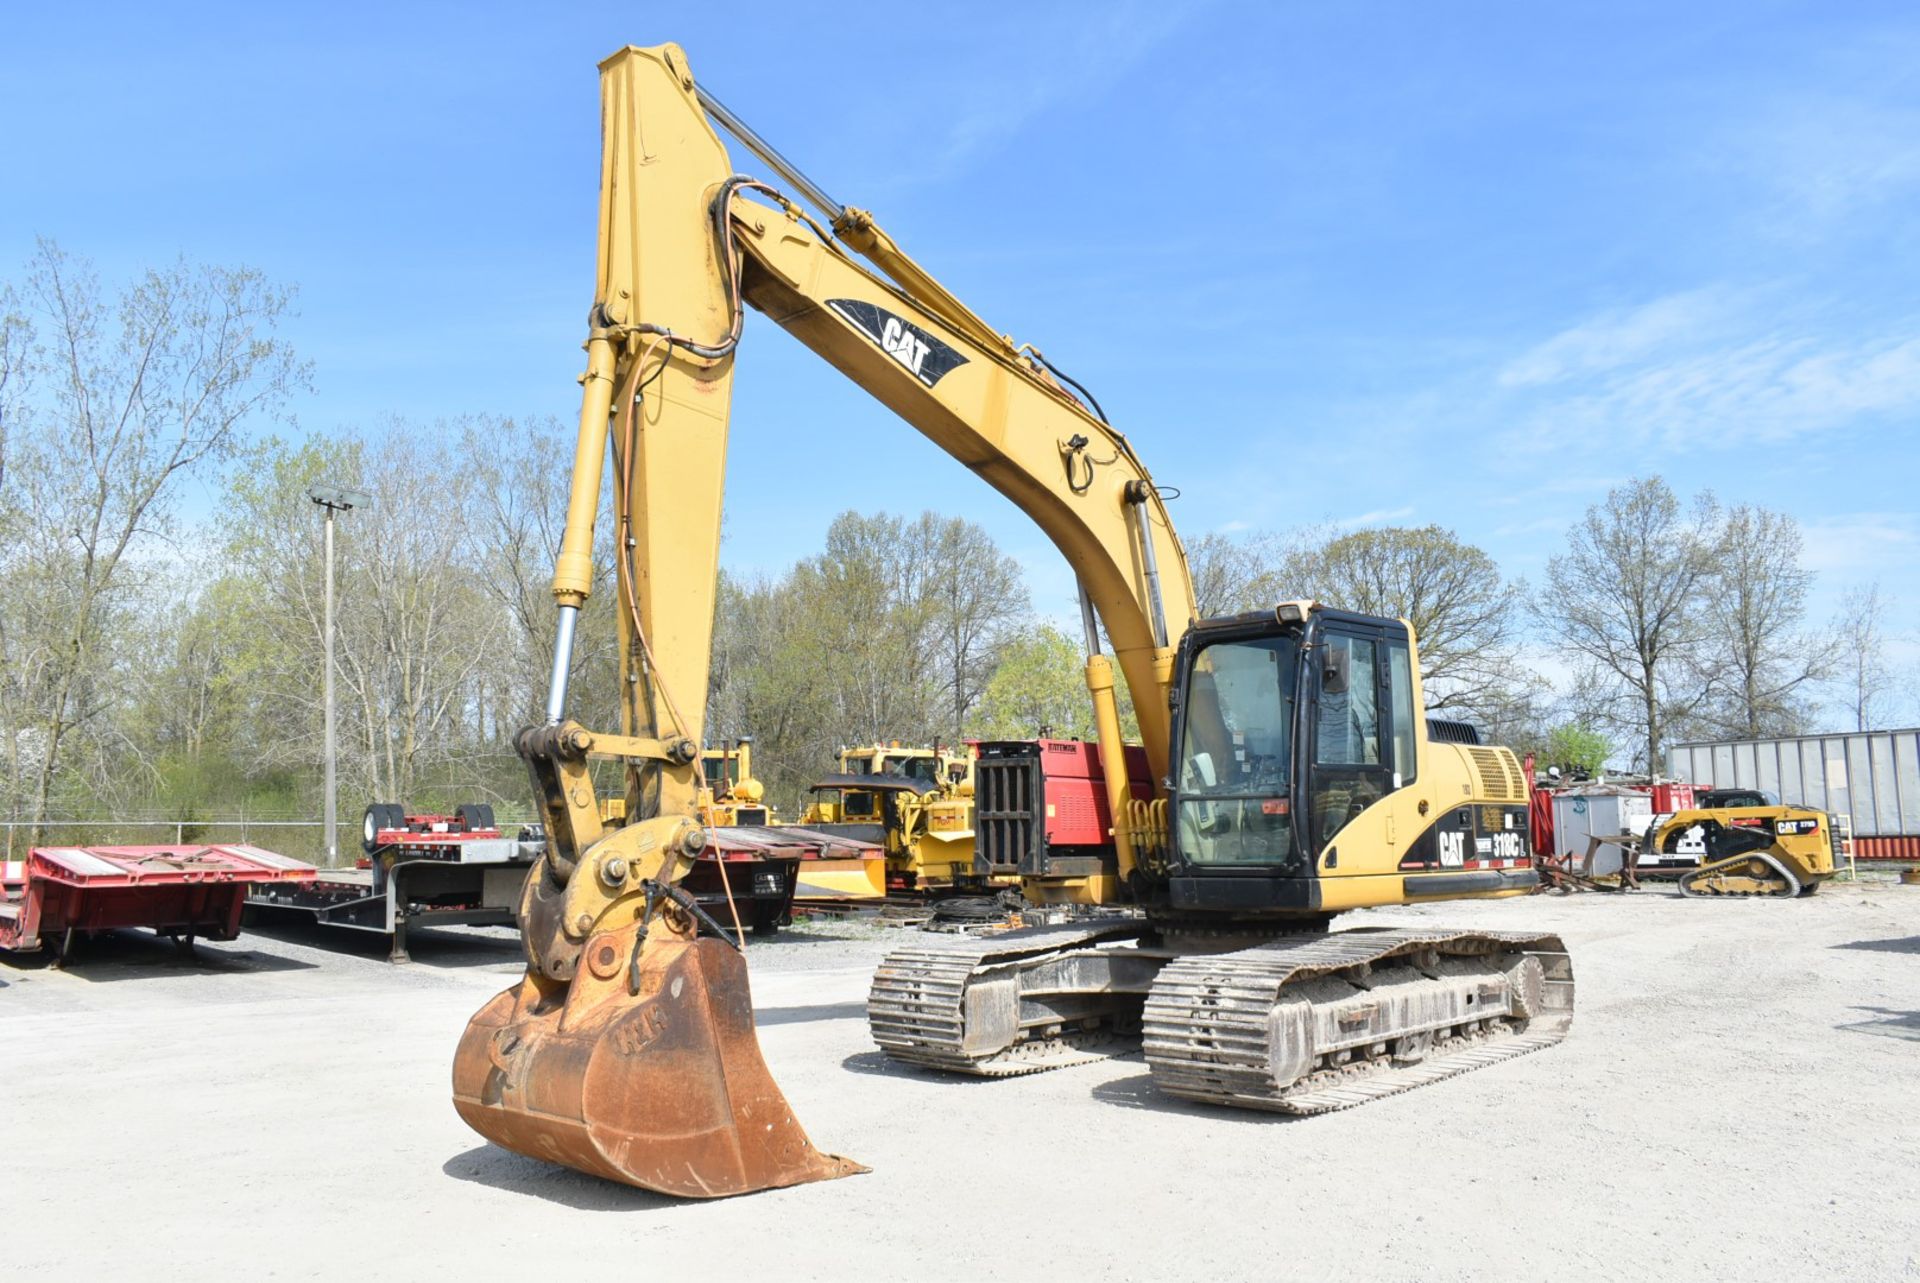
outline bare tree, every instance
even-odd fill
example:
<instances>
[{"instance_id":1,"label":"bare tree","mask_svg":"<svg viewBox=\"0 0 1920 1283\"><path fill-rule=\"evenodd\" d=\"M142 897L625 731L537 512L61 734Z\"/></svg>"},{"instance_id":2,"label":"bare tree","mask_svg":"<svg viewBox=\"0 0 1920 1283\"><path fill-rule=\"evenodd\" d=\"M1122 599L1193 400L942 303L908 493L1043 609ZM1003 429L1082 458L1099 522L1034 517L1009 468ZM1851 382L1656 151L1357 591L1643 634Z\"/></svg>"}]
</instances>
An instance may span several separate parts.
<instances>
[{"instance_id":1,"label":"bare tree","mask_svg":"<svg viewBox=\"0 0 1920 1283\"><path fill-rule=\"evenodd\" d=\"M1694 678L1711 638L1711 602L1702 598L1712 584L1716 571L1718 513L1710 496L1700 495L1690 516L1662 478L1635 479L1613 490L1568 532L1568 552L1549 560L1547 589L1538 608L1540 626L1566 654L1589 666L1585 676L1599 697L1594 714L1631 730L1643 746L1648 770L1659 770L1659 751L1669 722L1689 715L1708 694Z\"/></svg>"},{"instance_id":2,"label":"bare tree","mask_svg":"<svg viewBox=\"0 0 1920 1283\"><path fill-rule=\"evenodd\" d=\"M502 648L485 676L505 736L542 717L553 652L555 612L551 584L570 497L573 441L572 427L552 417L521 420L483 416L463 422L459 455L476 480L468 522L477 585L494 600L510 626L511 644ZM579 627L574 653L573 704L590 720L613 717L616 709L617 630L614 620L612 486L602 485L602 513L596 527L593 589Z\"/></svg>"},{"instance_id":3,"label":"bare tree","mask_svg":"<svg viewBox=\"0 0 1920 1283\"><path fill-rule=\"evenodd\" d=\"M1278 572L1285 559L1278 540L1269 535L1209 532L1185 544L1198 616L1207 618L1260 608L1290 594Z\"/></svg>"},{"instance_id":4,"label":"bare tree","mask_svg":"<svg viewBox=\"0 0 1920 1283\"><path fill-rule=\"evenodd\" d=\"M1339 534L1294 551L1286 560L1279 576L1290 595L1310 596L1343 609L1408 620L1416 633L1428 707L1480 716L1511 707L1531 681L1516 657L1520 614L1520 588L1506 581L1490 555L1437 525L1420 528L1377 528Z\"/></svg>"},{"instance_id":5,"label":"bare tree","mask_svg":"<svg viewBox=\"0 0 1920 1283\"><path fill-rule=\"evenodd\" d=\"M1030 599L1017 561L1000 551L985 530L969 521L925 513L916 524L913 540L926 531L936 574L929 588L932 601L934 642L950 715L946 729L953 740L960 740L969 715L982 694L1013 631L1030 613Z\"/></svg>"},{"instance_id":6,"label":"bare tree","mask_svg":"<svg viewBox=\"0 0 1920 1283\"><path fill-rule=\"evenodd\" d=\"M1877 581L1851 588L1842 599L1834 640L1835 670L1846 711L1857 731L1871 730L1886 712L1888 668L1885 655L1884 606Z\"/></svg>"},{"instance_id":7,"label":"bare tree","mask_svg":"<svg viewBox=\"0 0 1920 1283\"><path fill-rule=\"evenodd\" d=\"M1813 575L1800 564L1802 541L1798 525L1791 515L1742 504L1729 510L1718 537L1711 590L1702 593L1702 606L1711 640L1703 649L1706 664L1696 679L1710 692L1702 714L1708 731L1751 738L1798 733L1805 726L1806 692L1825 675L1826 654L1818 641L1799 632Z\"/></svg>"},{"instance_id":8,"label":"bare tree","mask_svg":"<svg viewBox=\"0 0 1920 1283\"><path fill-rule=\"evenodd\" d=\"M31 816L43 822L67 742L105 707L111 692L103 681L112 619L125 598L129 552L168 529L183 480L230 453L238 426L247 420L278 418L307 375L277 331L291 297L252 270L178 265L154 272L109 300L90 269L43 240L25 280L24 295L47 337L27 358L40 389L26 439L10 439L22 501L36 519L22 528L35 533L22 552L30 574L50 591L34 603L34 629L41 643L27 664L37 672L39 731Z\"/></svg>"}]
</instances>

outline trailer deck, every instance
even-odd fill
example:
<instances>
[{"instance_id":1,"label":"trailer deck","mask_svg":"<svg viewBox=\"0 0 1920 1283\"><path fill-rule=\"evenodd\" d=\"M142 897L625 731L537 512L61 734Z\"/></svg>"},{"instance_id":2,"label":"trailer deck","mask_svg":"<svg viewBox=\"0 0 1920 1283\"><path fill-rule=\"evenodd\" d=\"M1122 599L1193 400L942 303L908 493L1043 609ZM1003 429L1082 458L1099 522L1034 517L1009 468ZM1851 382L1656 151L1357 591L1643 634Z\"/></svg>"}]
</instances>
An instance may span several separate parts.
<instances>
[{"instance_id":1,"label":"trailer deck","mask_svg":"<svg viewBox=\"0 0 1920 1283\"><path fill-rule=\"evenodd\" d=\"M521 887L541 845L537 839L504 838L497 828L462 831L443 826L422 832L401 828L377 830L371 855L359 867L322 869L308 885L259 885L247 898L248 911L258 916L298 915L321 924L385 936L391 962L410 961L408 933L411 926L514 925Z\"/></svg>"},{"instance_id":2,"label":"trailer deck","mask_svg":"<svg viewBox=\"0 0 1920 1283\"><path fill-rule=\"evenodd\" d=\"M318 872L313 866L248 844L177 844L153 846L48 847L31 849L25 860L6 862L0 873L0 949L30 953L50 942L63 959L76 937L119 928L147 928L189 943L196 937L228 941L238 936L245 897L253 885L293 887L312 882Z\"/></svg>"},{"instance_id":3,"label":"trailer deck","mask_svg":"<svg viewBox=\"0 0 1920 1283\"><path fill-rule=\"evenodd\" d=\"M524 830L524 837L506 838L496 829L461 830L443 817L409 817L409 827L379 828L372 835L374 849L358 868L320 869L318 879L303 885L263 885L247 897L248 910L260 914L299 914L321 924L385 935L391 962L409 962L409 928L456 925L514 926L524 879L545 846L536 829ZM836 862L877 866L883 853L877 845L789 826L714 826L684 886L719 923L765 936L790 920L795 894L803 880L801 869Z\"/></svg>"}]
</instances>

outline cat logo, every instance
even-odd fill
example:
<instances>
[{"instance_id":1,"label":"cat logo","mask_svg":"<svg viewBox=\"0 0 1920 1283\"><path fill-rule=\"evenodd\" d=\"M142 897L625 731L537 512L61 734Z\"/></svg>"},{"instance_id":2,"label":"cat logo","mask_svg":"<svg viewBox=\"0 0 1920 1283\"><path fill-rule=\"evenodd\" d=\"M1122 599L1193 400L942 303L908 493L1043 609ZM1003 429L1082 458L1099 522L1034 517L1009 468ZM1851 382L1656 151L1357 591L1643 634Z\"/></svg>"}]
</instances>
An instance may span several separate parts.
<instances>
[{"instance_id":1,"label":"cat logo","mask_svg":"<svg viewBox=\"0 0 1920 1283\"><path fill-rule=\"evenodd\" d=\"M967 363L967 358L939 337L874 304L855 299L829 299L826 305L850 325L871 340L929 389L952 370Z\"/></svg>"},{"instance_id":2,"label":"cat logo","mask_svg":"<svg viewBox=\"0 0 1920 1283\"><path fill-rule=\"evenodd\" d=\"M1457 830L1444 830L1438 833L1440 864L1444 867L1461 867L1464 862L1466 832Z\"/></svg>"},{"instance_id":3,"label":"cat logo","mask_svg":"<svg viewBox=\"0 0 1920 1283\"><path fill-rule=\"evenodd\" d=\"M928 344L906 329L905 325L899 318L888 316L883 325L880 341L882 348L895 356L904 366L917 375L921 374L923 365L930 348Z\"/></svg>"}]
</instances>

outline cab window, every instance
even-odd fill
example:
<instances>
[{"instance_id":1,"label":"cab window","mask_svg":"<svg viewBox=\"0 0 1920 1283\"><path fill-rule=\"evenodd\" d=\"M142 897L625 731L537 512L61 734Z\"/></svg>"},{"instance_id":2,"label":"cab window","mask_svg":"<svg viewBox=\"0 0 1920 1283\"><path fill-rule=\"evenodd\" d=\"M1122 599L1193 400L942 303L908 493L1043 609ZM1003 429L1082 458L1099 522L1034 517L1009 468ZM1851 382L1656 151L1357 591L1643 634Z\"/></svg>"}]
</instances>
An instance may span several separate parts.
<instances>
[{"instance_id":1,"label":"cab window","mask_svg":"<svg viewBox=\"0 0 1920 1283\"><path fill-rule=\"evenodd\" d=\"M1397 640L1388 642L1389 677L1394 753L1392 765L1398 786L1410 783L1415 779L1417 765L1415 727L1415 711L1410 649L1406 642Z\"/></svg>"},{"instance_id":2,"label":"cab window","mask_svg":"<svg viewBox=\"0 0 1920 1283\"><path fill-rule=\"evenodd\" d=\"M1376 644L1372 639L1336 635L1327 638L1323 645L1346 653L1347 682L1343 691L1322 690L1319 703L1316 762L1322 765L1360 766L1381 764L1380 719L1375 661Z\"/></svg>"}]
</instances>

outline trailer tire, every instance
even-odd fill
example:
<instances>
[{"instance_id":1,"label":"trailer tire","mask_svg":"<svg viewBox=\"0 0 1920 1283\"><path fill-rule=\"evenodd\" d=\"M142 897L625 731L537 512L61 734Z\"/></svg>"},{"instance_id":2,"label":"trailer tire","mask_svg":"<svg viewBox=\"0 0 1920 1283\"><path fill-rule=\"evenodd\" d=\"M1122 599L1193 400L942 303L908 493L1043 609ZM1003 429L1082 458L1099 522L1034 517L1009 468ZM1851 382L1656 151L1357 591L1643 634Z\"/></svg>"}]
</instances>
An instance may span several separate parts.
<instances>
[{"instance_id":1,"label":"trailer tire","mask_svg":"<svg viewBox=\"0 0 1920 1283\"><path fill-rule=\"evenodd\" d=\"M490 805L482 804L463 804L456 809L456 818L467 832L494 829L494 818Z\"/></svg>"},{"instance_id":2,"label":"trailer tire","mask_svg":"<svg viewBox=\"0 0 1920 1283\"><path fill-rule=\"evenodd\" d=\"M407 822L405 809L402 805L389 803L376 803L367 807L363 817L361 838L363 850L370 855L380 848L377 833L384 830L405 829Z\"/></svg>"}]
</instances>

